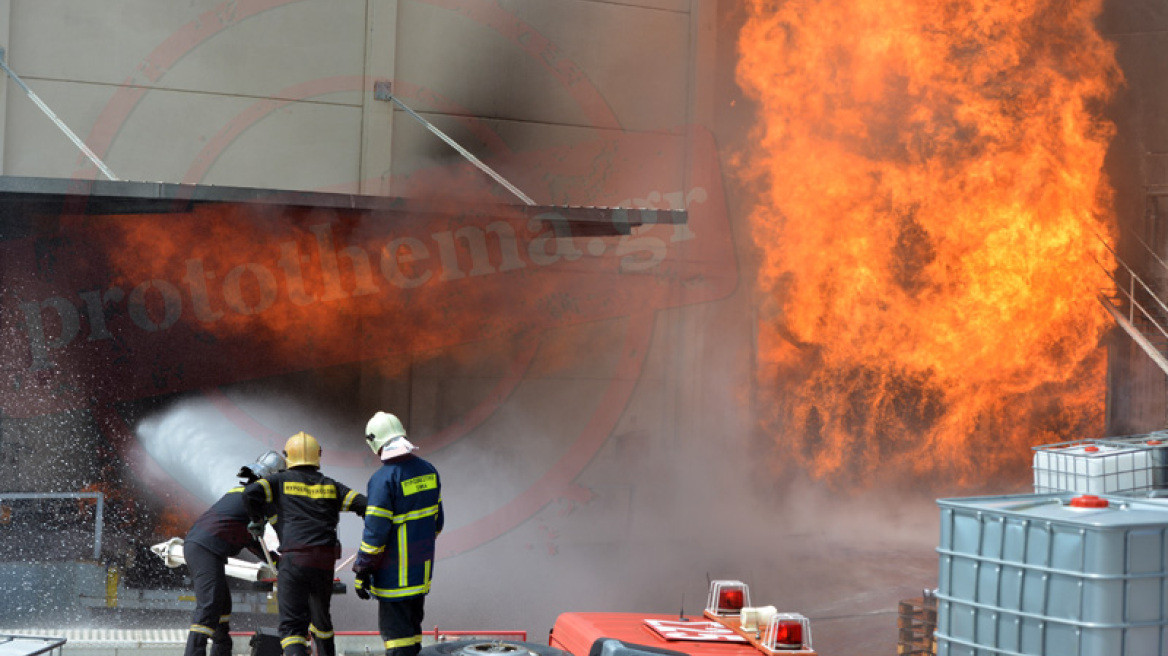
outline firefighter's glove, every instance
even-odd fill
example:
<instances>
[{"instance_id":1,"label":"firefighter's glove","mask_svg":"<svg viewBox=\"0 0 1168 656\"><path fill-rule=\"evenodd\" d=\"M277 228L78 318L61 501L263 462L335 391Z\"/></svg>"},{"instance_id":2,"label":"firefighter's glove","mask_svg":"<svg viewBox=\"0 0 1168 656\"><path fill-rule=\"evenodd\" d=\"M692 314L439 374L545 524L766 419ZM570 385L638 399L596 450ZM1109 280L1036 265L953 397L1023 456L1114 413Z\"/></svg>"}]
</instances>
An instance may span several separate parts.
<instances>
[{"instance_id":1,"label":"firefighter's glove","mask_svg":"<svg viewBox=\"0 0 1168 656\"><path fill-rule=\"evenodd\" d=\"M355 592L358 597L363 600L367 600L371 598L369 590L372 586L372 570L361 570L356 572L354 587Z\"/></svg>"},{"instance_id":2,"label":"firefighter's glove","mask_svg":"<svg viewBox=\"0 0 1168 656\"><path fill-rule=\"evenodd\" d=\"M262 538L265 530L266 522L262 520L251 520L247 526L249 533L258 539Z\"/></svg>"}]
</instances>

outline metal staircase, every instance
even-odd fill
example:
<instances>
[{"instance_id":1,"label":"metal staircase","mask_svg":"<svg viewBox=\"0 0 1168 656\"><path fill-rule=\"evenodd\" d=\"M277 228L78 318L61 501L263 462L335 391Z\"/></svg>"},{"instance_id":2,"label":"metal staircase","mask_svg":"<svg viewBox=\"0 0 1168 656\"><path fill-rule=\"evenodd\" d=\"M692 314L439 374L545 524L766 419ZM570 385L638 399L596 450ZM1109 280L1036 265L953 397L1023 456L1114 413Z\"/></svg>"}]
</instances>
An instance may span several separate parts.
<instances>
[{"instance_id":1,"label":"metal staircase","mask_svg":"<svg viewBox=\"0 0 1168 656\"><path fill-rule=\"evenodd\" d=\"M1108 245L1117 266L1114 271L1107 271L1115 285L1114 289L1099 293L1098 299L1119 325L1156 364L1164 373L1168 375L1168 305L1148 280L1146 274L1142 277ZM1135 240L1143 247L1147 256L1146 261L1155 264L1168 282L1168 264L1143 240L1136 236ZM1148 192L1149 222L1155 226L1157 199L1168 196L1168 190Z\"/></svg>"}]
</instances>

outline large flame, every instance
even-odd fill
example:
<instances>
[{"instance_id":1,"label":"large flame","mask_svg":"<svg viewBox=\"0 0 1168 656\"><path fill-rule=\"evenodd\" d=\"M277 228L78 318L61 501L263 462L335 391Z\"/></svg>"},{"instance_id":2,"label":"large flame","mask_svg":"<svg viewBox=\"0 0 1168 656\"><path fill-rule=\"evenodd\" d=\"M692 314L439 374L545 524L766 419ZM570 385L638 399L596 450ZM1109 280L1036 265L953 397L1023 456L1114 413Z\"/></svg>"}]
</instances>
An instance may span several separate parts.
<instances>
[{"instance_id":1,"label":"large flame","mask_svg":"<svg viewBox=\"0 0 1168 656\"><path fill-rule=\"evenodd\" d=\"M1110 321L1095 297L1108 284L1109 244L1114 238L1109 188L1101 169L1113 128L1100 111L1121 79L1112 48L1092 27L1102 0L1028 0L1016 3L985 0L752 0L740 41L739 82L758 106L755 147L742 161L760 196L751 221L760 256L758 287L764 298L760 320L761 387L770 395L764 424L783 448L783 456L830 480L865 481L878 472L931 475L969 484L984 476L1015 475L1026 466L1028 446L1103 434L1105 357L1099 342Z\"/></svg>"}]
</instances>

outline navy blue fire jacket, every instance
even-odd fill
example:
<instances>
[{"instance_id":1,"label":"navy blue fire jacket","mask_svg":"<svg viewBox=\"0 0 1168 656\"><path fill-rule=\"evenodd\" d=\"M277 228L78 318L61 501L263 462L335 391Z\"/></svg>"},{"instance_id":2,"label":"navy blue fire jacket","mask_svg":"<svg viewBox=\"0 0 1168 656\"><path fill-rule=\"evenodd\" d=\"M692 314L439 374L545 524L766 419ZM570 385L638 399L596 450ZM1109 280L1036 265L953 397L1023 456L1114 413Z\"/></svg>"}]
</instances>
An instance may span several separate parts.
<instances>
[{"instance_id":1,"label":"navy blue fire jacket","mask_svg":"<svg viewBox=\"0 0 1168 656\"><path fill-rule=\"evenodd\" d=\"M368 482L364 532L354 570L374 570L370 594L383 599L397 599L429 593L434 558L436 537L442 530L444 522L440 480L436 469L424 459L409 454L384 462Z\"/></svg>"}]
</instances>

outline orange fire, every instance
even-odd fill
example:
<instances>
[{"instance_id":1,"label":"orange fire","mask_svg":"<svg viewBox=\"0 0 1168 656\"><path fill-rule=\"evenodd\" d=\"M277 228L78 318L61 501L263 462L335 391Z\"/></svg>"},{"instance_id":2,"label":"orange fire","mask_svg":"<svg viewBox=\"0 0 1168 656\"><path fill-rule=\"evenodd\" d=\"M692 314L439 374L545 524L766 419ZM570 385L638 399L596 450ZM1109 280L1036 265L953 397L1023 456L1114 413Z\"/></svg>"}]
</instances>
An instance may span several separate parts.
<instances>
[{"instance_id":1,"label":"orange fire","mask_svg":"<svg viewBox=\"0 0 1168 656\"><path fill-rule=\"evenodd\" d=\"M1112 48L1092 27L1102 0L1004 2L912 0L752 0L740 40L739 83L758 106L754 146L742 159L744 173L759 195L751 220L758 255L760 385L768 394L763 425L781 445L784 457L832 481L871 482L878 473L913 474L970 485L980 478L1020 476L1032 445L1103 435L1105 357L1099 342L1110 322L1095 296L1107 286L1115 230L1103 161L1114 127L1099 114L1121 79Z\"/></svg>"}]
</instances>

